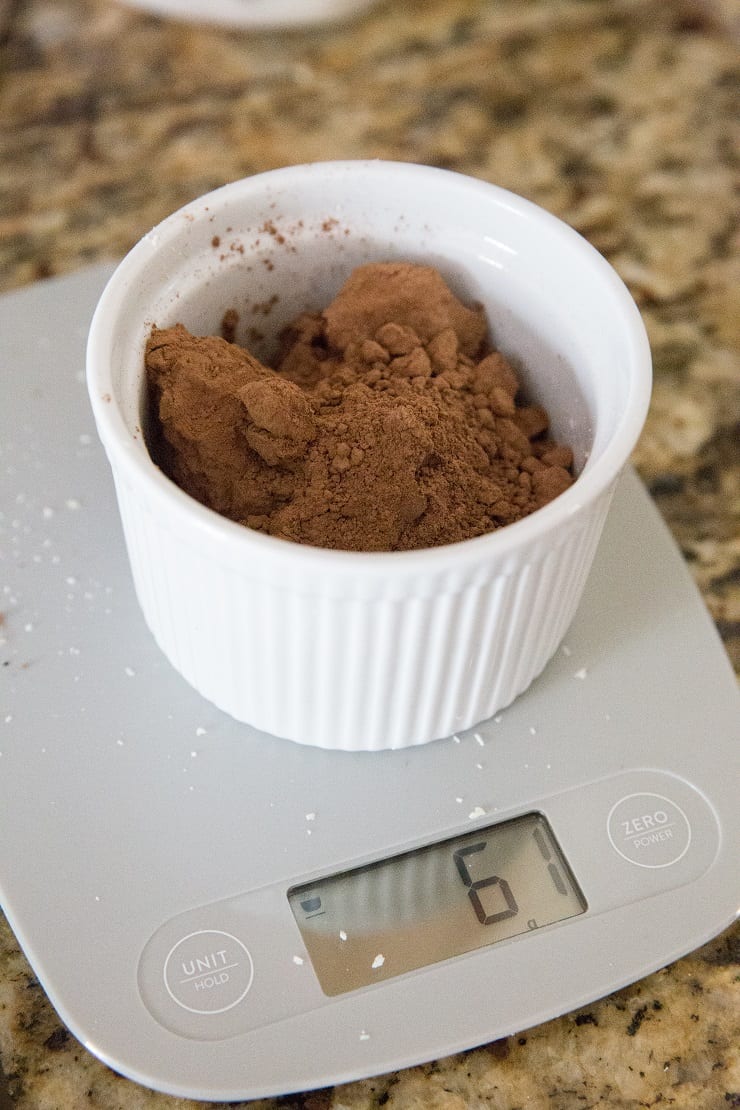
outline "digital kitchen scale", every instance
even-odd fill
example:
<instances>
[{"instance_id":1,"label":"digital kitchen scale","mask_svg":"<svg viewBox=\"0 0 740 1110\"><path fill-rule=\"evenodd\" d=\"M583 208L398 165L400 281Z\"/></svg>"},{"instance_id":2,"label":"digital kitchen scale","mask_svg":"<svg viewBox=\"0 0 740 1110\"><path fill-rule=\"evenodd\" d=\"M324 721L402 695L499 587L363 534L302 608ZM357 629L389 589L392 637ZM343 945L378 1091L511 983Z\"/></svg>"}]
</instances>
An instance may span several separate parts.
<instances>
[{"instance_id":1,"label":"digital kitchen scale","mask_svg":"<svg viewBox=\"0 0 740 1110\"><path fill-rule=\"evenodd\" d=\"M672 540L633 472L621 482L582 604L566 641L538 681L508 709L476 729L419 748L376 754L326 752L267 737L226 717L189 688L164 659L145 627L133 594L109 470L95 434L82 372L88 321L110 268L97 268L8 295L0 301L0 612L0 902L21 945L63 1021L90 1051L124 1075L172 1094L214 1101L266 1096L334 1084L403 1067L490 1041L588 1003L700 946L735 920L740 900L740 758L737 687L722 646Z\"/></svg>"}]
</instances>

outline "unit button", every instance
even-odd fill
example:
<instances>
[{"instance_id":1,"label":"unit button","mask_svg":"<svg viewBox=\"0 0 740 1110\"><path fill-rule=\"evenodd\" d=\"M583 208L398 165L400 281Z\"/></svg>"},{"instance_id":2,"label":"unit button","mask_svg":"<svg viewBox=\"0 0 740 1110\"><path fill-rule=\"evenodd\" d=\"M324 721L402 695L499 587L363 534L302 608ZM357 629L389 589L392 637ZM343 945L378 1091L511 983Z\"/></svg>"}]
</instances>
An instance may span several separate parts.
<instances>
[{"instance_id":1,"label":"unit button","mask_svg":"<svg viewBox=\"0 0 740 1110\"><path fill-rule=\"evenodd\" d=\"M691 826L683 810L674 802L664 796L651 793L634 793L624 797L613 806L608 816L607 827L610 842L619 855L629 862L645 868L662 868L677 863L687 852L691 841Z\"/></svg>"},{"instance_id":2,"label":"unit button","mask_svg":"<svg viewBox=\"0 0 740 1110\"><path fill-rule=\"evenodd\" d=\"M196 1014L216 1015L232 1009L244 999L252 984L254 968L252 958L248 950L240 940L229 933L218 930L199 930L182 937L170 950L164 963L164 982L170 997L183 1009Z\"/></svg>"}]
</instances>

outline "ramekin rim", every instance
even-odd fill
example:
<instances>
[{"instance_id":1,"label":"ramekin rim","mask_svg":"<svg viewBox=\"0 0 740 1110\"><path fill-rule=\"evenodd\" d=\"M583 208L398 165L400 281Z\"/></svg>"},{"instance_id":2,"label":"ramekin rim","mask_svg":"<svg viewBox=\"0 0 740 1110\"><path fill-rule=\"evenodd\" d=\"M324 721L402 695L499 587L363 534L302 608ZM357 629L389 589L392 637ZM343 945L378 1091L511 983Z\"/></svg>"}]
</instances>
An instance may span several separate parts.
<instances>
[{"instance_id":1,"label":"ramekin rim","mask_svg":"<svg viewBox=\"0 0 740 1110\"><path fill-rule=\"evenodd\" d=\"M502 557L521 544L541 538L596 499L616 478L628 460L643 427L650 400L652 381L650 349L644 323L627 287L612 266L578 231L539 205L499 185L450 170L408 162L371 159L309 162L278 168L225 184L184 204L144 235L119 263L101 295L91 321L87 346L87 384L98 431L114 471L118 466L129 482L141 483L188 528L197 523L199 533L225 544L247 547L281 565L300 563L302 572L317 571L352 575L357 573L386 575L392 565L395 573L413 574L422 569L427 572L455 563L481 564L494 556ZM349 551L323 548L265 535L224 517L187 495L158 468L147 450L143 432L133 437L114 399L108 359L97 352L108 341L105 320L153 251L161 249L163 237L175 232L180 220L198 206L201 211L216 199L251 186L258 190L267 177L277 182L301 174L361 172L398 172L456 179L462 187L485 193L517 216L539 221L583 254L610 286L616 304L622 311L629 356L637 369L632 373L628 396L615 430L596 461L584 469L572 486L551 502L515 523L474 538L428 548L388 552Z\"/></svg>"}]
</instances>

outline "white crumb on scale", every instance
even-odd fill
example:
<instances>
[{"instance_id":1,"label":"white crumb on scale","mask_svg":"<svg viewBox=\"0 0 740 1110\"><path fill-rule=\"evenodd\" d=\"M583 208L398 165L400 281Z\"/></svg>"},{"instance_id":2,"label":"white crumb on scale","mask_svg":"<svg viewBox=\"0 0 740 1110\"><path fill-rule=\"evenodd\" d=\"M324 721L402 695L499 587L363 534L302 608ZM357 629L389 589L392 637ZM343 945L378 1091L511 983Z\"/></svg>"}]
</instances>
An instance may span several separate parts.
<instances>
[{"instance_id":1,"label":"white crumb on scale","mask_svg":"<svg viewBox=\"0 0 740 1110\"><path fill-rule=\"evenodd\" d=\"M341 941L346 941L347 939L347 934L344 930L340 930L339 933L339 937Z\"/></svg>"},{"instance_id":2,"label":"white crumb on scale","mask_svg":"<svg viewBox=\"0 0 740 1110\"><path fill-rule=\"evenodd\" d=\"M588 672L586 668L582 668L575 672L573 677L580 680L584 680L587 676Z\"/></svg>"},{"instance_id":3,"label":"white crumb on scale","mask_svg":"<svg viewBox=\"0 0 740 1110\"><path fill-rule=\"evenodd\" d=\"M485 811L481 806L477 806L468 814L470 820L475 819L481 817L485 815Z\"/></svg>"},{"instance_id":4,"label":"white crumb on scale","mask_svg":"<svg viewBox=\"0 0 740 1110\"><path fill-rule=\"evenodd\" d=\"M303 965L304 961L302 957L298 955L294 955L293 957L293 961L297 966Z\"/></svg>"},{"instance_id":5,"label":"white crumb on scale","mask_svg":"<svg viewBox=\"0 0 740 1110\"><path fill-rule=\"evenodd\" d=\"M371 965L373 969L377 969L381 967L385 963L385 958L382 954L378 954L374 959Z\"/></svg>"}]
</instances>

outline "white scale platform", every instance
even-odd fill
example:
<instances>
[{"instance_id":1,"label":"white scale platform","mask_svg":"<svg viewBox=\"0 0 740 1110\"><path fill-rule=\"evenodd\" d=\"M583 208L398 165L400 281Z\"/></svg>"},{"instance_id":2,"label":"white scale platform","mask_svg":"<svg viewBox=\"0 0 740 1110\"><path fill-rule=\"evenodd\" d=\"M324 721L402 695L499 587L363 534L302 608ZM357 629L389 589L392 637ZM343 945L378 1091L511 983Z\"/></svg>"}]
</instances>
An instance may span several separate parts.
<instances>
[{"instance_id":1,"label":"white scale platform","mask_svg":"<svg viewBox=\"0 0 740 1110\"><path fill-rule=\"evenodd\" d=\"M498 1038L585 1004L649 973L707 941L735 920L740 902L738 690L726 656L678 551L634 473L622 481L581 607L563 647L531 689L497 718L457 737L397 753L345 754L302 748L236 724L193 692L170 667L149 636L133 596L109 471L94 431L82 374L87 323L110 268L97 268L5 296L0 302L0 744L0 904L61 1018L88 1049L120 1072L146 1085L178 1095L217 1100L264 1096L329 1085L406 1066ZM426 846L434 846L339 882L322 879Z\"/></svg>"}]
</instances>

